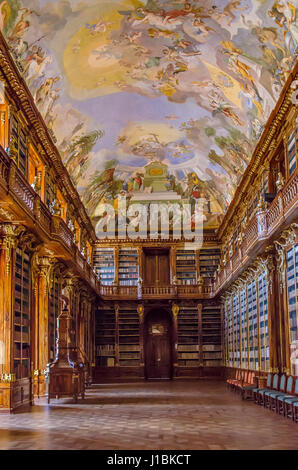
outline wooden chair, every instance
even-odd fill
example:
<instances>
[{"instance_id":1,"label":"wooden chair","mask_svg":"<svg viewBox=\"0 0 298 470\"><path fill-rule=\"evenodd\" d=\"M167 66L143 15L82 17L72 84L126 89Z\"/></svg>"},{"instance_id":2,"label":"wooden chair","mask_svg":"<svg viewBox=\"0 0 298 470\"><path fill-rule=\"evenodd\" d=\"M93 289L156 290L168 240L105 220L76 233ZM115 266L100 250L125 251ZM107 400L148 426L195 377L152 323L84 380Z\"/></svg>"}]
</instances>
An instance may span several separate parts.
<instances>
[{"instance_id":1,"label":"wooden chair","mask_svg":"<svg viewBox=\"0 0 298 470\"><path fill-rule=\"evenodd\" d=\"M247 384L249 371L247 370L243 370L242 373L240 381L236 384L235 385L236 391L241 393L241 391L243 387L243 386L246 382Z\"/></svg>"},{"instance_id":2,"label":"wooden chair","mask_svg":"<svg viewBox=\"0 0 298 470\"><path fill-rule=\"evenodd\" d=\"M282 374L280 377L280 380L275 381L273 384L273 390L267 391L264 394L264 407L268 408L271 410L275 410L276 408L276 401L277 397L282 396L284 395L286 390L287 378L286 374Z\"/></svg>"},{"instance_id":3,"label":"wooden chair","mask_svg":"<svg viewBox=\"0 0 298 470\"><path fill-rule=\"evenodd\" d=\"M234 378L230 378L227 380L227 384L228 388L234 389L234 384L240 380L241 375L241 371L240 369L236 369L235 373Z\"/></svg>"},{"instance_id":4,"label":"wooden chair","mask_svg":"<svg viewBox=\"0 0 298 470\"><path fill-rule=\"evenodd\" d=\"M298 377L296 377L295 380L295 384L293 394L293 396L288 397L284 399L284 416L289 417L291 417L294 421L297 414L297 410L294 408L297 408L298 404Z\"/></svg>"},{"instance_id":5,"label":"wooden chair","mask_svg":"<svg viewBox=\"0 0 298 470\"><path fill-rule=\"evenodd\" d=\"M257 388L259 387L253 388L253 396L255 403L259 404L263 404L263 395L265 391L272 388L273 374L268 372L266 384L266 388Z\"/></svg>"},{"instance_id":6,"label":"wooden chair","mask_svg":"<svg viewBox=\"0 0 298 470\"><path fill-rule=\"evenodd\" d=\"M293 395L295 380L293 376L289 376L287 379L287 384L285 392L285 394L277 396L276 399L276 403L275 407L276 413L285 415L284 410L285 412L284 403L285 399L287 398L291 398Z\"/></svg>"},{"instance_id":7,"label":"wooden chair","mask_svg":"<svg viewBox=\"0 0 298 470\"><path fill-rule=\"evenodd\" d=\"M253 391L255 388L255 372L253 371L249 371L247 383L244 383L241 389L241 396L243 400L246 399L252 399L253 397Z\"/></svg>"}]
</instances>

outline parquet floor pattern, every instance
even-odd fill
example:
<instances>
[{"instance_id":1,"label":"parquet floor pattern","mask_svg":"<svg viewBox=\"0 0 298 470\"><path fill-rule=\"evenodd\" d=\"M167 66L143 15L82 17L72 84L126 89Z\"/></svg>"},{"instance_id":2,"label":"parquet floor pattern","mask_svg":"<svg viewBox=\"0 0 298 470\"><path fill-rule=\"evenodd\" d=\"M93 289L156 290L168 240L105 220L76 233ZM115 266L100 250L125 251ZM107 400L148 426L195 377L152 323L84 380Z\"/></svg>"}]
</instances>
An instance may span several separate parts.
<instances>
[{"instance_id":1,"label":"parquet floor pattern","mask_svg":"<svg viewBox=\"0 0 298 470\"><path fill-rule=\"evenodd\" d=\"M0 414L0 449L98 449L102 450L139 449L166 449L170 450L189 449L223 450L227 449L298 449L298 425L287 419L250 402L244 401L236 394L227 390L224 382L208 380L196 381L165 381L94 385L88 389L85 400L75 404L68 400L53 400L48 406L44 399L36 400L30 412L11 415Z\"/></svg>"}]
</instances>

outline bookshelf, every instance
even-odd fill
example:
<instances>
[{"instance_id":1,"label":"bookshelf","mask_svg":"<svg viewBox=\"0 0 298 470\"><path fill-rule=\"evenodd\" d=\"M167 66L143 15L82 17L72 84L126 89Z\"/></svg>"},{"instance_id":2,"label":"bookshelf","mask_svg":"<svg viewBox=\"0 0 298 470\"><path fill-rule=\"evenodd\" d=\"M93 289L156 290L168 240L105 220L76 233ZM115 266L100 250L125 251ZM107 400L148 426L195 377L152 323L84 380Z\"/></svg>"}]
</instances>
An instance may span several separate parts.
<instances>
[{"instance_id":1,"label":"bookshelf","mask_svg":"<svg viewBox=\"0 0 298 470\"><path fill-rule=\"evenodd\" d=\"M97 310L96 314L95 335L96 357L96 365L106 367L115 367L115 311L113 305L104 305Z\"/></svg>"},{"instance_id":2,"label":"bookshelf","mask_svg":"<svg viewBox=\"0 0 298 470\"><path fill-rule=\"evenodd\" d=\"M288 139L288 144L287 148L288 154L288 161L289 175L291 176L294 172L296 168L297 164L296 159L296 153L298 153L298 150L297 152L295 146L296 144L298 148L298 134L297 130L294 130L290 135Z\"/></svg>"},{"instance_id":3,"label":"bookshelf","mask_svg":"<svg viewBox=\"0 0 298 470\"><path fill-rule=\"evenodd\" d=\"M238 291L233 297L232 301L233 305L234 328L234 366L236 367L240 367L240 325L239 296Z\"/></svg>"},{"instance_id":4,"label":"bookshelf","mask_svg":"<svg viewBox=\"0 0 298 470\"><path fill-rule=\"evenodd\" d=\"M195 367L199 366L199 334L198 327L199 329L198 318L198 310L196 306L180 306L178 317L178 365L184 367Z\"/></svg>"},{"instance_id":5,"label":"bookshelf","mask_svg":"<svg viewBox=\"0 0 298 470\"><path fill-rule=\"evenodd\" d=\"M289 317L290 339L290 343L298 339L298 244L297 244L287 251L287 282L288 304Z\"/></svg>"},{"instance_id":6,"label":"bookshelf","mask_svg":"<svg viewBox=\"0 0 298 470\"><path fill-rule=\"evenodd\" d=\"M11 119L11 126L12 146L12 150L15 156L18 167L24 175L27 175L28 162L27 145L27 138L22 126L17 116L12 112Z\"/></svg>"},{"instance_id":7,"label":"bookshelf","mask_svg":"<svg viewBox=\"0 0 298 470\"><path fill-rule=\"evenodd\" d=\"M203 365L207 367L213 367L222 365L222 347L221 342L222 328L220 306L214 305L203 305L202 312L202 353Z\"/></svg>"},{"instance_id":8,"label":"bookshelf","mask_svg":"<svg viewBox=\"0 0 298 470\"><path fill-rule=\"evenodd\" d=\"M14 295L14 319L13 342L13 354L14 372L17 380L30 376L30 257L28 252L17 248L16 251L15 274Z\"/></svg>"},{"instance_id":9,"label":"bookshelf","mask_svg":"<svg viewBox=\"0 0 298 470\"><path fill-rule=\"evenodd\" d=\"M258 329L257 306L257 292L256 281L254 280L248 284L247 292L248 314L249 339L249 368L252 370L257 370L259 366L258 353Z\"/></svg>"},{"instance_id":10,"label":"bookshelf","mask_svg":"<svg viewBox=\"0 0 298 470\"><path fill-rule=\"evenodd\" d=\"M128 248L119 250L118 265L118 277L119 285L128 286L133 286L137 285L139 275L138 260L138 250L131 248Z\"/></svg>"},{"instance_id":11,"label":"bookshelf","mask_svg":"<svg viewBox=\"0 0 298 470\"><path fill-rule=\"evenodd\" d=\"M183 285L193 285L197 283L196 255L196 252L193 250L176 250L176 275L178 284Z\"/></svg>"},{"instance_id":12,"label":"bookshelf","mask_svg":"<svg viewBox=\"0 0 298 470\"><path fill-rule=\"evenodd\" d=\"M266 277L266 273L264 270L258 277L258 293L259 315L259 332L260 354L260 367L262 371L267 371L270 367L269 342L268 317L268 289Z\"/></svg>"},{"instance_id":13,"label":"bookshelf","mask_svg":"<svg viewBox=\"0 0 298 470\"><path fill-rule=\"evenodd\" d=\"M57 319L59 315L60 305L59 299L60 295L60 286L59 282L55 276L54 277L52 287L50 291L49 302L49 357L51 363L55 358L56 349L57 331Z\"/></svg>"},{"instance_id":14,"label":"bookshelf","mask_svg":"<svg viewBox=\"0 0 298 470\"><path fill-rule=\"evenodd\" d=\"M129 304L124 304L126 305L119 306L119 349L119 366L140 366L140 356L139 323L139 316L135 305L130 306Z\"/></svg>"},{"instance_id":15,"label":"bookshelf","mask_svg":"<svg viewBox=\"0 0 298 470\"><path fill-rule=\"evenodd\" d=\"M240 305L241 327L241 343L242 361L241 363L243 368L247 368L248 366L248 355L247 338L248 340L247 331L247 306L246 287L245 287L241 289L240 294Z\"/></svg>"},{"instance_id":16,"label":"bookshelf","mask_svg":"<svg viewBox=\"0 0 298 470\"><path fill-rule=\"evenodd\" d=\"M228 299L226 303L225 314L225 316L227 320L227 355L228 364L229 368L234 366L233 359L233 318L232 303L231 299Z\"/></svg>"},{"instance_id":17,"label":"bookshelf","mask_svg":"<svg viewBox=\"0 0 298 470\"><path fill-rule=\"evenodd\" d=\"M115 263L114 248L96 248L94 252L93 259L93 265L96 271L96 272L100 274L101 283L104 285L113 285L115 278Z\"/></svg>"},{"instance_id":18,"label":"bookshelf","mask_svg":"<svg viewBox=\"0 0 298 470\"><path fill-rule=\"evenodd\" d=\"M207 284L214 282L215 273L219 264L220 260L220 248L207 248L205 249L200 249L199 254L200 276L202 276Z\"/></svg>"}]
</instances>

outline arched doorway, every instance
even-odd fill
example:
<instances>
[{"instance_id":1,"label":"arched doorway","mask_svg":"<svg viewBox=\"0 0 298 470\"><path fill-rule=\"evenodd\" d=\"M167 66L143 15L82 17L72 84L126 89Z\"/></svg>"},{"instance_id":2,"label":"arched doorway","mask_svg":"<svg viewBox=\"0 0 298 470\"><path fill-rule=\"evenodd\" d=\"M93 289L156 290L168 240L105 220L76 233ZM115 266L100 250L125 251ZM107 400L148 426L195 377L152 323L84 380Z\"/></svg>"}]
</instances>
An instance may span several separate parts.
<instances>
[{"instance_id":1,"label":"arched doorway","mask_svg":"<svg viewBox=\"0 0 298 470\"><path fill-rule=\"evenodd\" d=\"M145 320L144 339L145 361L145 375L146 379L172 379L172 322L170 314L166 310L160 309L152 309L146 316Z\"/></svg>"}]
</instances>

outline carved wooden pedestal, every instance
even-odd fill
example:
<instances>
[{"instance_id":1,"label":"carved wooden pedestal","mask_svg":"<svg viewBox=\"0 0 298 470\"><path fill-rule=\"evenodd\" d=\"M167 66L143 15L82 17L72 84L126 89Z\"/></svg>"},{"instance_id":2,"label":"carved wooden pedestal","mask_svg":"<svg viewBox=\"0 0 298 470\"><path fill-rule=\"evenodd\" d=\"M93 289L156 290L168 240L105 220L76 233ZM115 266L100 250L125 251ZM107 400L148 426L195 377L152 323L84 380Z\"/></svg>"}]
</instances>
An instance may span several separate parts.
<instances>
[{"instance_id":1,"label":"carved wooden pedestal","mask_svg":"<svg viewBox=\"0 0 298 470\"><path fill-rule=\"evenodd\" d=\"M79 395L84 398L85 385L84 374L84 365L79 363L74 359L75 355L75 348L70 345L70 327L71 317L67 308L64 308L57 321L58 327L58 333L56 357L53 363L47 365L47 374L46 378L47 384L47 392L48 404L51 398L69 397L73 397L76 403Z\"/></svg>"}]
</instances>

